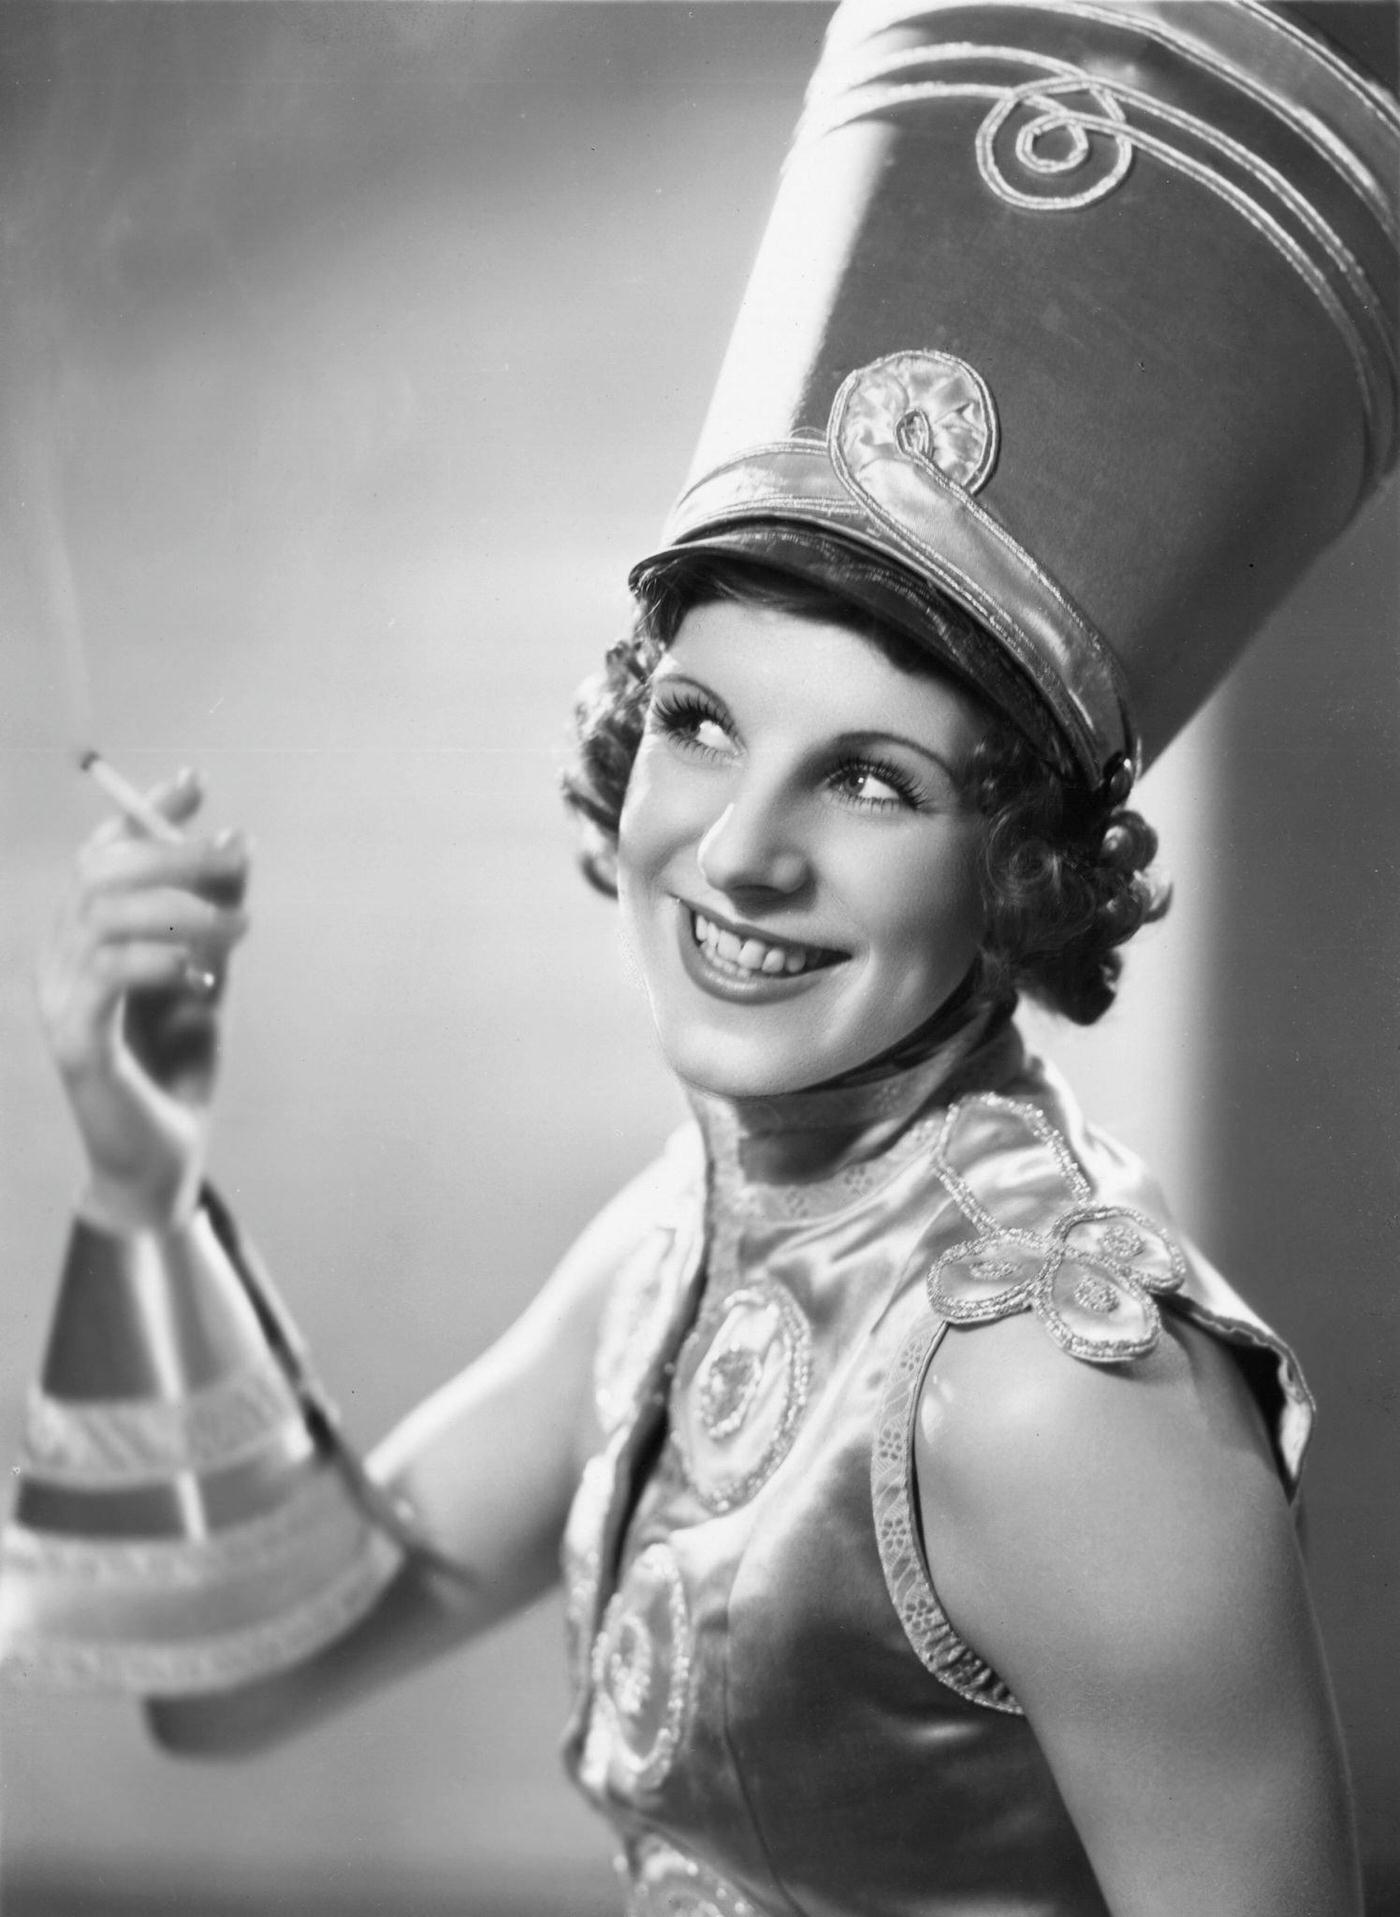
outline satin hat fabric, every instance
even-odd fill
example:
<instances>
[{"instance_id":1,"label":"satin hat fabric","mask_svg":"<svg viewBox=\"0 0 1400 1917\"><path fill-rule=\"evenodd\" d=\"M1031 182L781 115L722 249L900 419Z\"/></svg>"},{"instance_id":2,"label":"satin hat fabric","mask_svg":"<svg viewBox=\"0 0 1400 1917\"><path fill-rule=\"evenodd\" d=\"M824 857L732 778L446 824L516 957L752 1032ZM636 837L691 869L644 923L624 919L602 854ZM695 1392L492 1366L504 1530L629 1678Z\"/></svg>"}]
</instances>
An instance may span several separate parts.
<instances>
[{"instance_id":1,"label":"satin hat fabric","mask_svg":"<svg viewBox=\"0 0 1400 1917\"><path fill-rule=\"evenodd\" d=\"M1271 610L1394 465L1397 443L1396 290L1400 111L1388 91L1293 15L1249 0L850 0L834 15L692 467L659 549L632 571L638 590L686 550L721 549L829 580L832 542L863 557L869 576L912 580L906 606L930 587L962 606L984 634L988 660L948 659L1003 707L1008 669L1085 782L1123 786L1194 714Z\"/></svg>"}]
</instances>

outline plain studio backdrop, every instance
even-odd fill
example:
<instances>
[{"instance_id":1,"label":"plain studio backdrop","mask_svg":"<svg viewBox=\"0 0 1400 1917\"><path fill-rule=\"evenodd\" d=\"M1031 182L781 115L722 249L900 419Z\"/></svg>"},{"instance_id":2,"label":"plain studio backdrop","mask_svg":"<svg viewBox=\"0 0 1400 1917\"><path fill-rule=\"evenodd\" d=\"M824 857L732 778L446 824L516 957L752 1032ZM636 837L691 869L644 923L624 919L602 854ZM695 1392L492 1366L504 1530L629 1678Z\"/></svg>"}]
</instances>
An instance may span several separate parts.
<instances>
[{"instance_id":1,"label":"plain studio backdrop","mask_svg":"<svg viewBox=\"0 0 1400 1917\"><path fill-rule=\"evenodd\" d=\"M246 825L256 841L255 933L238 962L215 1172L268 1257L357 1436L366 1443L507 1324L584 1221L682 1116L618 948L612 910L578 879L555 788L572 688L627 619L624 580L680 484L829 8L805 5L33 5L11 0L0 15L0 898L0 1221L0 1438L11 1455L46 1323L79 1160L31 1010L31 959L75 841L101 812L70 760L90 742L141 781L192 761L207 773L211 820ZM1092 1034L1035 1026L1096 1117L1157 1162L1185 1224L1300 1350L1323 1409L1308 1485L1310 1551L1377 1887L1393 1869L1400 1782L1394 1690L1397 1133L1397 728L1393 508L1383 502L1317 571L1230 688L1143 788L1179 892L1173 915L1132 953L1122 1005ZM375 1705L247 1767L181 1766L153 1751L125 1700L9 1693L2 1732L5 1912L614 1909L605 1835L570 1797L554 1755L566 1701L554 1601ZM66 663L81 640L91 683Z\"/></svg>"}]
</instances>

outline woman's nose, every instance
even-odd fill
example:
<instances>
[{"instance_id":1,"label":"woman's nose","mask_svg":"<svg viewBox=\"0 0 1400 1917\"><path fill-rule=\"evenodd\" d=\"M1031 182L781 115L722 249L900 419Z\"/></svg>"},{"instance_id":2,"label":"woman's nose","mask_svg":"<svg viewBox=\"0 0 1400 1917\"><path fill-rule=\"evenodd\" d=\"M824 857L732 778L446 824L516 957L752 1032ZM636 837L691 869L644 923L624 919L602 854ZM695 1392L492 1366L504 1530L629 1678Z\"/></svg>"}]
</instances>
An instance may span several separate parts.
<instances>
[{"instance_id":1,"label":"woman's nose","mask_svg":"<svg viewBox=\"0 0 1400 1917\"><path fill-rule=\"evenodd\" d=\"M801 889L809 877L809 860L781 807L741 798L730 802L701 838L696 855L700 875L713 890L729 894L763 890L789 895Z\"/></svg>"}]
</instances>

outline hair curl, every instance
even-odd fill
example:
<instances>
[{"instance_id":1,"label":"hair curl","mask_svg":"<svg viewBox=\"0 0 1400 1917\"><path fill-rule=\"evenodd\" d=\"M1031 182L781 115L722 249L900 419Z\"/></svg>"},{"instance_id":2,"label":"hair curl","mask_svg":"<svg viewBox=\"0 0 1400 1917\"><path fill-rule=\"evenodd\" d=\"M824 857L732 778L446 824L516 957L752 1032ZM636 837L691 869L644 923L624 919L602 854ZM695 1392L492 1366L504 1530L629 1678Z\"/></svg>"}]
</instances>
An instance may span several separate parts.
<instances>
[{"instance_id":1,"label":"hair curl","mask_svg":"<svg viewBox=\"0 0 1400 1917\"><path fill-rule=\"evenodd\" d=\"M1113 1004L1121 971L1121 948L1144 924L1164 916L1171 890L1148 869L1157 852L1157 835L1137 812L1108 802L1044 759L1011 721L987 706L988 725L966 768L965 795L986 821L979 877L986 924L979 956L978 993L991 1000L1011 1000L1021 991L1076 1023L1092 1024ZM733 599L815 619L837 620L874 642L901 671L947 677L928 651L826 588L750 561L698 553L674 565L643 594L631 632L608 650L601 671L583 685L576 705L573 753L561 779L565 800L582 825L582 869L596 888L614 896L618 825L631 768L642 736L653 670L689 610L710 600ZM967 618L949 601L945 613L954 622Z\"/></svg>"}]
</instances>

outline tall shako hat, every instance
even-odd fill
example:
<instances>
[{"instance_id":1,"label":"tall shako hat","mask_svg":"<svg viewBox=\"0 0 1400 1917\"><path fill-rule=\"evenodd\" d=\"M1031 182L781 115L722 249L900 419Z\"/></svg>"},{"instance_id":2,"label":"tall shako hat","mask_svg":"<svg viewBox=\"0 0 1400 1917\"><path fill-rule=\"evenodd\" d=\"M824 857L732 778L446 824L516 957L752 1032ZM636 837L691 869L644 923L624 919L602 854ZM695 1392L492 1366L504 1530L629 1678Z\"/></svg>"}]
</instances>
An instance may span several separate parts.
<instances>
[{"instance_id":1,"label":"tall shako hat","mask_svg":"<svg viewBox=\"0 0 1400 1917\"><path fill-rule=\"evenodd\" d=\"M1392 96L1322 40L1257 0L848 0L834 15L693 466L660 550L633 569L636 588L695 548L729 551L830 581L850 558L842 590L913 632L993 695L1012 681L1082 777L1119 795L1204 701L1267 614L1394 464L1397 442L1396 295L1400 113ZM916 610L930 587L961 605L982 629L980 665Z\"/></svg>"}]
</instances>

